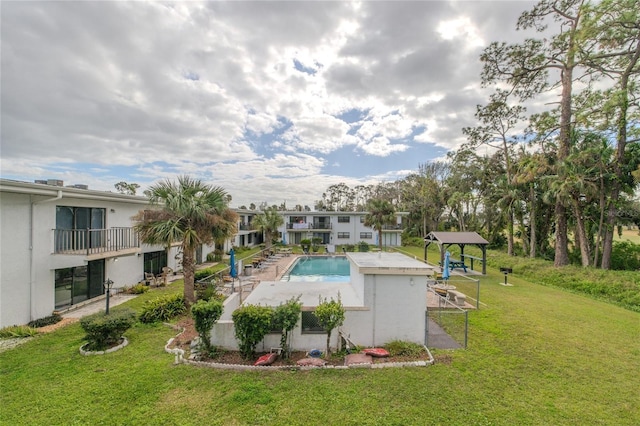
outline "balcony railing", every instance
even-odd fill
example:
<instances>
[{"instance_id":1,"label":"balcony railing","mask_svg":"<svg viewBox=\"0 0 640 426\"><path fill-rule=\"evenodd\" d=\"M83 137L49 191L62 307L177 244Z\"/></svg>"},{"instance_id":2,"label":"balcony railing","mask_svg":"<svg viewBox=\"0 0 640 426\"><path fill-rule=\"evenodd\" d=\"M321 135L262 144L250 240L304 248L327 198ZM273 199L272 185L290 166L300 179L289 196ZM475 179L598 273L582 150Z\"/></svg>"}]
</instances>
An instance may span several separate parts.
<instances>
[{"instance_id":1,"label":"balcony railing","mask_svg":"<svg viewBox=\"0 0 640 426\"><path fill-rule=\"evenodd\" d=\"M393 225L383 225L383 230L398 230L402 229L402 225L400 224L395 224Z\"/></svg>"},{"instance_id":2,"label":"balcony railing","mask_svg":"<svg viewBox=\"0 0 640 426\"><path fill-rule=\"evenodd\" d=\"M332 223L319 223L287 223L287 230L301 230L316 229L314 230L323 229L328 230L332 229Z\"/></svg>"},{"instance_id":3,"label":"balcony railing","mask_svg":"<svg viewBox=\"0 0 640 426\"><path fill-rule=\"evenodd\" d=\"M113 252L140 247L138 235L132 227L116 227L107 229L86 229L82 230L62 229L54 229L55 248L54 253L59 254L66 254L89 255L109 252Z\"/></svg>"},{"instance_id":4,"label":"balcony railing","mask_svg":"<svg viewBox=\"0 0 640 426\"><path fill-rule=\"evenodd\" d=\"M239 225L239 230L244 231L248 231L253 230L256 228L251 224L244 224L244 223Z\"/></svg>"}]
</instances>

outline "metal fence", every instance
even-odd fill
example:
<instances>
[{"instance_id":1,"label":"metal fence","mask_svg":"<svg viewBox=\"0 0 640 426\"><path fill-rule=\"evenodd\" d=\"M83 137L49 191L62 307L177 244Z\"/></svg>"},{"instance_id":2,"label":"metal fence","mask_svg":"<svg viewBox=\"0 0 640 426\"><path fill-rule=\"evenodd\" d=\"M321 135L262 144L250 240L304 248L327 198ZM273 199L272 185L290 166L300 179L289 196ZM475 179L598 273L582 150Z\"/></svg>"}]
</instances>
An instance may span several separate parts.
<instances>
[{"instance_id":1,"label":"metal fence","mask_svg":"<svg viewBox=\"0 0 640 426\"><path fill-rule=\"evenodd\" d=\"M426 314L426 346L431 348L446 349L467 348L468 338L468 311L456 305L445 297L438 295L431 287L428 291L435 293L439 301L438 307L428 307Z\"/></svg>"}]
</instances>

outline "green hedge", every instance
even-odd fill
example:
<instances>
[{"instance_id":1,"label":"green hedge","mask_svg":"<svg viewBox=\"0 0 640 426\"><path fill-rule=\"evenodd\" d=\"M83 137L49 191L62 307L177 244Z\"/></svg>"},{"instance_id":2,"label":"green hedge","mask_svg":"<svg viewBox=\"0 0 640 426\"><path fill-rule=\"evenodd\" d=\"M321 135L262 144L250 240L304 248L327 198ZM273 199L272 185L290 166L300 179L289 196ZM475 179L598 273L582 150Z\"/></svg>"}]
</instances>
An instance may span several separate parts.
<instances>
[{"instance_id":1,"label":"green hedge","mask_svg":"<svg viewBox=\"0 0 640 426\"><path fill-rule=\"evenodd\" d=\"M126 331L135 323L136 317L135 311L128 309L122 309L111 312L108 316L103 311L80 319L81 326L86 333L85 340L89 341L86 350L97 351L106 349L111 345L118 343Z\"/></svg>"},{"instance_id":2,"label":"green hedge","mask_svg":"<svg viewBox=\"0 0 640 426\"><path fill-rule=\"evenodd\" d=\"M38 319L31 321L27 324L30 327L37 328L44 327L50 325L56 324L62 320L62 316L58 314L54 314L49 316Z\"/></svg>"},{"instance_id":3,"label":"green hedge","mask_svg":"<svg viewBox=\"0 0 640 426\"><path fill-rule=\"evenodd\" d=\"M191 311L195 324L195 328L201 339L206 350L211 352L212 348L210 337L210 331L221 316L223 311L223 304L218 300L213 299L209 301L201 300L192 305Z\"/></svg>"},{"instance_id":4,"label":"green hedge","mask_svg":"<svg viewBox=\"0 0 640 426\"><path fill-rule=\"evenodd\" d=\"M140 315L140 321L144 323L150 323L169 320L175 317L186 313L186 307L183 294L171 294L147 301L142 308L142 312Z\"/></svg>"}]
</instances>

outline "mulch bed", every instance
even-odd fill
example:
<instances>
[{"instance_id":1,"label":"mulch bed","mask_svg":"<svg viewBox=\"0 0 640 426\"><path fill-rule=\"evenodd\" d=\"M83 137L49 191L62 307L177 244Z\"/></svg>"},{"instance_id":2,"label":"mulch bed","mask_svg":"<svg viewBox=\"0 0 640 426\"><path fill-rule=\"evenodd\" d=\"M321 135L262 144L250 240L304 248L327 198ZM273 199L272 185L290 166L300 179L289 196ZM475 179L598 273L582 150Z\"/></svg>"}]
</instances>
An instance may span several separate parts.
<instances>
[{"instance_id":1,"label":"mulch bed","mask_svg":"<svg viewBox=\"0 0 640 426\"><path fill-rule=\"evenodd\" d=\"M185 359L189 356L191 341L199 336L195 329L193 318L185 317L176 324L180 329L184 328L184 332L174 338L169 348L179 348L185 351ZM238 351L230 351L220 350L214 358L201 359L201 361L227 364L242 365L252 365L258 357L265 353L257 353L255 359L247 360L242 357ZM413 357L392 356L383 358L373 358L373 363L405 362L418 361L428 361L428 355L426 354L422 357L417 358ZM293 351L289 360L280 357L271 365L280 366L296 365L296 361L308 357L307 353L303 351ZM326 360L328 364L337 366L344 365L344 358L336 356Z\"/></svg>"}]
</instances>

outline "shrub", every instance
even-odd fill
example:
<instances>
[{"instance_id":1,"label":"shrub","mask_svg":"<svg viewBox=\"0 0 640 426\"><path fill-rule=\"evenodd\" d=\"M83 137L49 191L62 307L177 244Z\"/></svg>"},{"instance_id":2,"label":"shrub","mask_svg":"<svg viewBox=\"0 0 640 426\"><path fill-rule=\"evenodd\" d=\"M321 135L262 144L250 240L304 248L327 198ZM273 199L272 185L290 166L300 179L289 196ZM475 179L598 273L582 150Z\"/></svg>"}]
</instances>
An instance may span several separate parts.
<instances>
[{"instance_id":1,"label":"shrub","mask_svg":"<svg viewBox=\"0 0 640 426\"><path fill-rule=\"evenodd\" d=\"M199 300L208 301L213 299L221 302L225 300L225 296L217 292L215 285L198 285L196 288L196 299Z\"/></svg>"},{"instance_id":2,"label":"shrub","mask_svg":"<svg viewBox=\"0 0 640 426\"><path fill-rule=\"evenodd\" d=\"M616 242L613 243L611 258L611 269L618 270L640 270L640 244L635 244L629 241Z\"/></svg>"},{"instance_id":3,"label":"shrub","mask_svg":"<svg viewBox=\"0 0 640 426\"><path fill-rule=\"evenodd\" d=\"M210 333L213 326L219 319L223 311L223 304L218 300L209 300L211 301L200 300L191 306L191 311L195 324L195 328L199 335L204 345L205 349L210 353L213 349L211 344Z\"/></svg>"},{"instance_id":4,"label":"shrub","mask_svg":"<svg viewBox=\"0 0 640 426\"><path fill-rule=\"evenodd\" d=\"M235 336L239 343L239 348L242 355L246 360L254 357L255 347L271 329L272 321L273 311L270 307L255 305L247 305L240 308L233 312L232 317L234 322Z\"/></svg>"},{"instance_id":5,"label":"shrub","mask_svg":"<svg viewBox=\"0 0 640 426\"><path fill-rule=\"evenodd\" d=\"M397 356L418 357L424 355L425 351L424 347L419 344L411 342L395 340L384 345L385 349L387 349L391 356Z\"/></svg>"},{"instance_id":6,"label":"shrub","mask_svg":"<svg viewBox=\"0 0 640 426\"><path fill-rule=\"evenodd\" d=\"M194 280L197 281L201 280L215 274L215 271L211 268L206 268L195 272L194 276Z\"/></svg>"},{"instance_id":7,"label":"shrub","mask_svg":"<svg viewBox=\"0 0 640 426\"><path fill-rule=\"evenodd\" d=\"M14 325L0 329L0 338L18 338L31 337L37 335L38 331L34 328L26 326L20 326Z\"/></svg>"},{"instance_id":8,"label":"shrub","mask_svg":"<svg viewBox=\"0 0 640 426\"><path fill-rule=\"evenodd\" d=\"M351 244L347 244L342 247L348 252L354 252L355 250L355 245Z\"/></svg>"},{"instance_id":9,"label":"shrub","mask_svg":"<svg viewBox=\"0 0 640 426\"><path fill-rule=\"evenodd\" d=\"M345 310L341 302L339 293L336 301L332 297L329 301L325 298L323 301L320 297L320 302L314 313L319 323L327 332L326 358L331 356L330 348L330 341L332 330L342 325L345 318Z\"/></svg>"},{"instance_id":10,"label":"shrub","mask_svg":"<svg viewBox=\"0 0 640 426\"><path fill-rule=\"evenodd\" d=\"M359 251L362 252L368 252L369 250L369 245L367 242L363 241L362 241L358 243Z\"/></svg>"},{"instance_id":11,"label":"shrub","mask_svg":"<svg viewBox=\"0 0 640 426\"><path fill-rule=\"evenodd\" d=\"M83 318L80 321L81 326L86 333L85 339L89 342L86 346L86 350L98 351L107 349L110 346L119 342L125 332L134 324L136 316L135 312L130 309L114 310L108 315L102 312L97 313Z\"/></svg>"},{"instance_id":12,"label":"shrub","mask_svg":"<svg viewBox=\"0 0 640 426\"><path fill-rule=\"evenodd\" d=\"M142 308L142 312L140 315L140 321L144 323L151 323L159 321L165 321L185 313L186 311L186 306L184 302L184 296L181 294L173 294L171 295L167 295L145 302Z\"/></svg>"},{"instance_id":13,"label":"shrub","mask_svg":"<svg viewBox=\"0 0 640 426\"><path fill-rule=\"evenodd\" d=\"M288 344L290 333L296 326L300 316L302 305L300 301L301 295L290 299L276 307L273 313L273 318L272 329L282 329L280 345L283 354L285 358L288 358L290 354L290 348Z\"/></svg>"},{"instance_id":14,"label":"shrub","mask_svg":"<svg viewBox=\"0 0 640 426\"><path fill-rule=\"evenodd\" d=\"M54 314L49 316L38 319L31 321L27 324L28 327L37 328L44 327L50 325L55 324L61 321L62 320L62 316L58 314Z\"/></svg>"},{"instance_id":15,"label":"shrub","mask_svg":"<svg viewBox=\"0 0 640 426\"><path fill-rule=\"evenodd\" d=\"M149 286L148 286L143 283L139 283L130 287L126 287L124 290L125 295L126 294L143 294L149 291Z\"/></svg>"}]
</instances>

